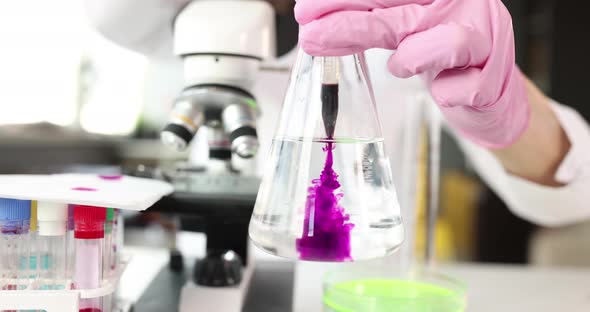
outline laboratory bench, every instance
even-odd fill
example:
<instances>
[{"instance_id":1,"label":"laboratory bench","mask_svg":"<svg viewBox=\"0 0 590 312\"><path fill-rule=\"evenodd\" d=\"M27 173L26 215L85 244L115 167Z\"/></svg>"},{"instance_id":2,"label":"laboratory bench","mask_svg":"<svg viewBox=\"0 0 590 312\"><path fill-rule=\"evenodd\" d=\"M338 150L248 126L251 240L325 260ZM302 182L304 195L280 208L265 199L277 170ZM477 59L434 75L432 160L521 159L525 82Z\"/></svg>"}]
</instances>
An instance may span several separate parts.
<instances>
[{"instance_id":1,"label":"laboratory bench","mask_svg":"<svg viewBox=\"0 0 590 312\"><path fill-rule=\"evenodd\" d=\"M437 271L463 281L468 285L468 312L521 312L525 311L546 312L564 311L571 312L583 312L590 311L590 269L517 266L504 265L464 264L438 265ZM314 263L302 263L298 265L295 274L295 267L292 262L278 259L256 252L257 264L252 286L246 300L245 312L290 311L295 307L295 312L321 312L322 278L325 272L325 265ZM169 253L164 249L136 248L127 248L126 253L133 256L119 287L118 296L132 302L136 302L133 312L173 311L176 304L174 296L178 294L186 276L170 272L167 268ZM304 283L305 287L298 288L294 296L294 282ZM179 289L175 289L169 285L177 285ZM155 278L158 282L152 283ZM161 285L158 289L155 285Z\"/></svg>"}]
</instances>

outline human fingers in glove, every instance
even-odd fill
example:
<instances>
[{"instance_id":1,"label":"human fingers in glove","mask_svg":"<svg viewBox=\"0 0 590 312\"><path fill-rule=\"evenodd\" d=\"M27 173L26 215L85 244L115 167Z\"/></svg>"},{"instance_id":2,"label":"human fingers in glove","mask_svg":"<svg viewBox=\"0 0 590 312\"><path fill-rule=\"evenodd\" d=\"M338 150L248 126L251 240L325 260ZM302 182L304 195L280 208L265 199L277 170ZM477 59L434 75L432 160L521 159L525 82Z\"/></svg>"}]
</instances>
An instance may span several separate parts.
<instances>
[{"instance_id":1,"label":"human fingers in glove","mask_svg":"<svg viewBox=\"0 0 590 312\"><path fill-rule=\"evenodd\" d=\"M514 39L511 16L500 0L298 0L294 11L300 26L300 45L309 55L336 56L356 53L372 48L382 48L396 51L390 58L387 65L390 72L397 77L404 78L419 75L423 77L435 101L452 128L463 136L479 145L490 149L499 159L506 169L529 180L549 185L554 184L553 178L554 172L569 149L567 138L548 104L548 100L521 72L515 63Z\"/></svg>"}]
</instances>

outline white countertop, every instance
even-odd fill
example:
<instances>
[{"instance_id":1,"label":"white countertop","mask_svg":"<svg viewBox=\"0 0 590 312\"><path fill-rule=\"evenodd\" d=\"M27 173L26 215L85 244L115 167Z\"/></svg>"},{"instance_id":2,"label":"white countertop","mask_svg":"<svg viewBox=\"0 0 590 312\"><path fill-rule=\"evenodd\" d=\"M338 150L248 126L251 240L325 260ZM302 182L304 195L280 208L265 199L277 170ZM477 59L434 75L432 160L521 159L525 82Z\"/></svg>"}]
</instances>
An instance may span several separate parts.
<instances>
[{"instance_id":1,"label":"white countertop","mask_svg":"<svg viewBox=\"0 0 590 312\"><path fill-rule=\"evenodd\" d=\"M590 311L590 269L542 268L536 268L517 266L457 265L443 268L444 273L466 281L468 285L468 312L522 312L526 311L543 312L554 312L559 311L575 312Z\"/></svg>"},{"instance_id":2,"label":"white countertop","mask_svg":"<svg viewBox=\"0 0 590 312\"><path fill-rule=\"evenodd\" d=\"M505 266L470 264L440 265L440 272L466 282L468 286L468 312L553 312L557 311L572 312L585 312L590 311L590 269L556 268L537 268L522 266ZM119 295L125 299L137 300L151 280L168 260L168 251L161 249L134 248L126 250L134 256L121 281ZM321 295L323 273L327 270L321 264L309 263L304 263L297 266L296 283L303 278L305 282L305 287L301 287L294 299L296 308L295 312L321 312ZM269 257L263 256L257 252L257 258L263 258L268 261Z\"/></svg>"},{"instance_id":3,"label":"white countertop","mask_svg":"<svg viewBox=\"0 0 590 312\"><path fill-rule=\"evenodd\" d=\"M467 294L468 300L467 312L554 312L558 311L569 312L585 312L590 311L590 269L556 268L543 268L524 266L507 266L471 264L440 265L436 271L462 281L466 283L468 288ZM295 283L305 284L304 288L299 286L295 301L295 312L321 311L322 281L325 271L325 265L312 263L298 264Z\"/></svg>"}]
</instances>

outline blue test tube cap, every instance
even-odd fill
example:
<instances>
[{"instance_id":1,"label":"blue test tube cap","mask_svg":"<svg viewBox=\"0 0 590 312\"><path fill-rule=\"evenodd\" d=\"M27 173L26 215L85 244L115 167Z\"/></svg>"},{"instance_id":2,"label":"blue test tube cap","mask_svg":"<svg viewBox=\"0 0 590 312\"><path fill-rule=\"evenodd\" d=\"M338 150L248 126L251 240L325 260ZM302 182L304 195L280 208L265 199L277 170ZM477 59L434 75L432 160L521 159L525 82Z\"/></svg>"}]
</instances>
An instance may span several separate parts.
<instances>
[{"instance_id":1,"label":"blue test tube cap","mask_svg":"<svg viewBox=\"0 0 590 312\"><path fill-rule=\"evenodd\" d=\"M20 221L29 220L31 217L31 200L22 200L12 199L0 198L0 220L5 221Z\"/></svg>"}]
</instances>

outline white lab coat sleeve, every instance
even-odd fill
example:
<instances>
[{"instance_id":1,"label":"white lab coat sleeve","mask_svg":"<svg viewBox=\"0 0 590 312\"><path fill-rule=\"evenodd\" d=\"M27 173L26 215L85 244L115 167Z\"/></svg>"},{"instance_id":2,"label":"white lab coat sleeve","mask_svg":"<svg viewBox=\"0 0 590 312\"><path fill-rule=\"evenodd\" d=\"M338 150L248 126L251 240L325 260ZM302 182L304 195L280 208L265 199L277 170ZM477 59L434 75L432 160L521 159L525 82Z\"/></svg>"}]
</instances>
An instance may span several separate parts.
<instances>
[{"instance_id":1,"label":"white lab coat sleeve","mask_svg":"<svg viewBox=\"0 0 590 312\"><path fill-rule=\"evenodd\" d=\"M172 58L173 21L178 13L190 0L83 0L84 11L90 25L108 39L122 46L148 56Z\"/></svg>"},{"instance_id":2,"label":"white lab coat sleeve","mask_svg":"<svg viewBox=\"0 0 590 312\"><path fill-rule=\"evenodd\" d=\"M590 218L590 128L585 120L574 110L552 101L551 105L557 116L571 143L571 148L558 169L556 176L556 180L564 184L564 187L550 187L542 186L512 175L506 172L500 162L489 151L461 138L457 139L475 168L488 185L499 195L516 215L542 226L561 226L581 221Z\"/></svg>"}]
</instances>

